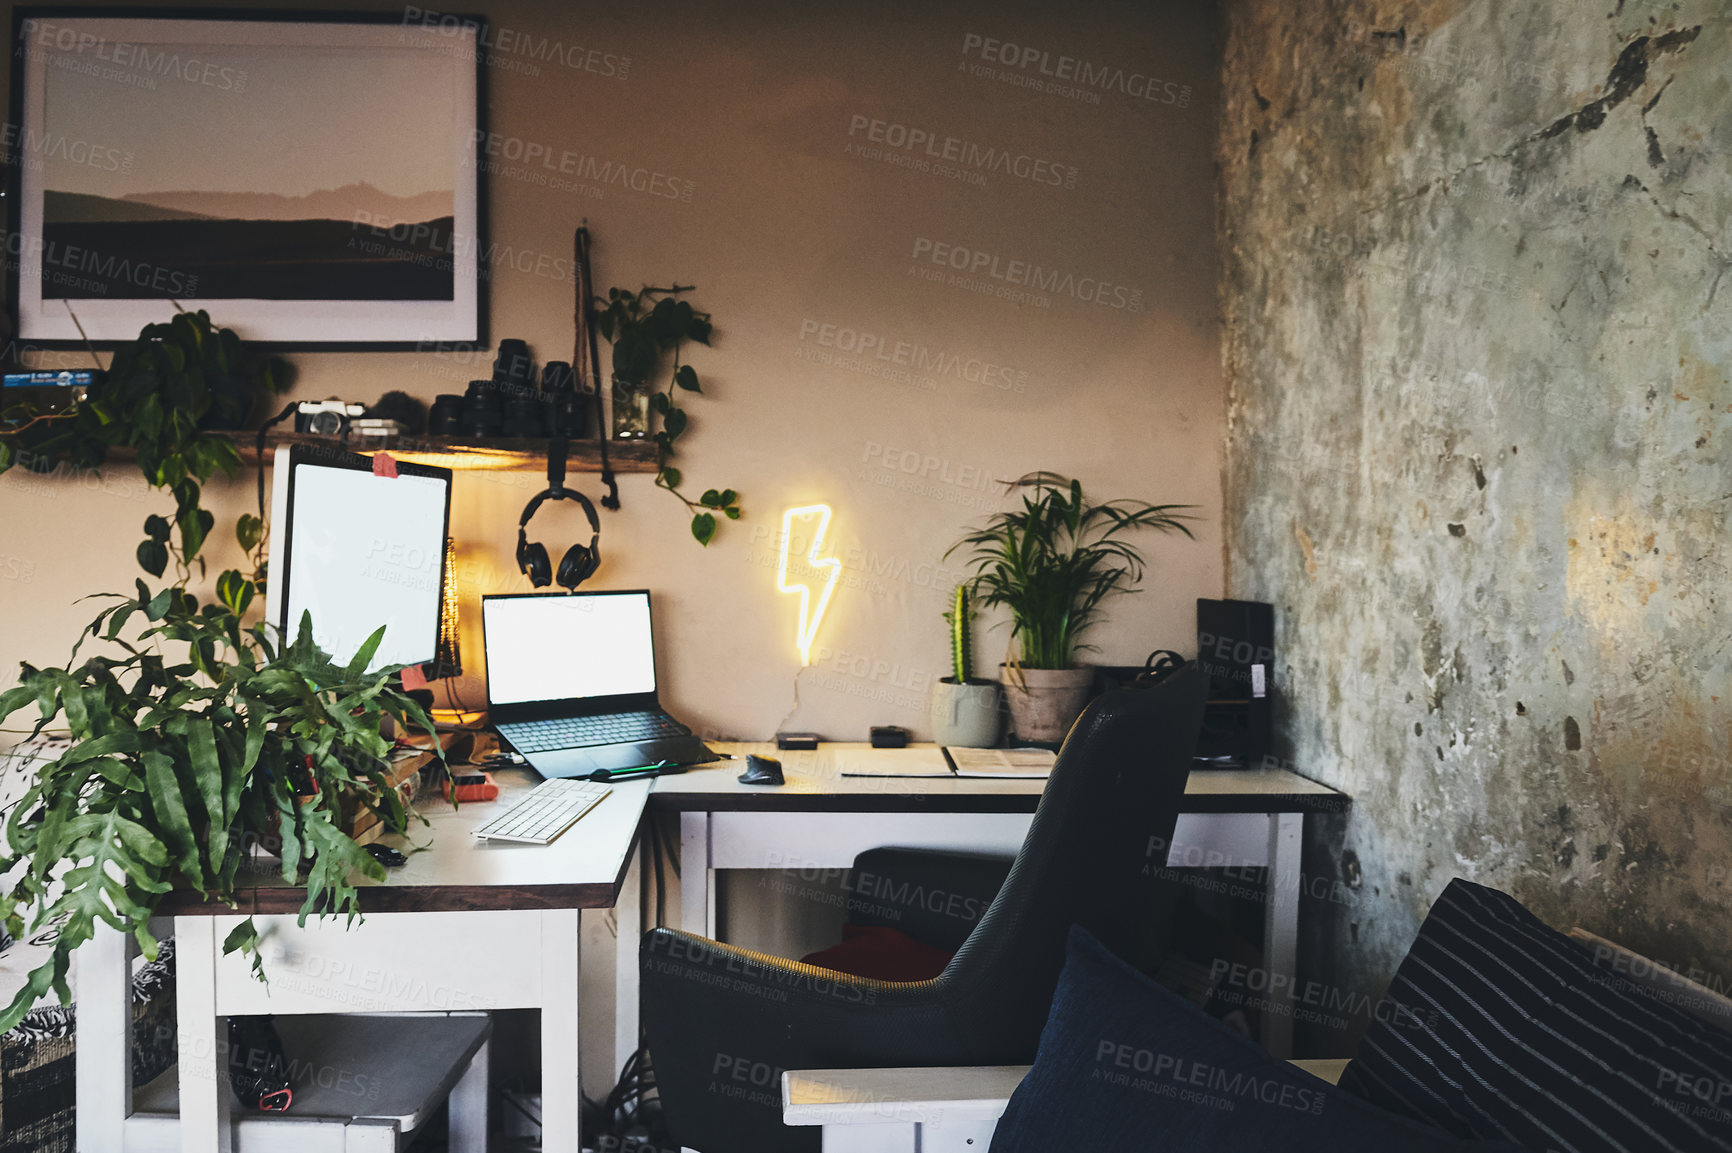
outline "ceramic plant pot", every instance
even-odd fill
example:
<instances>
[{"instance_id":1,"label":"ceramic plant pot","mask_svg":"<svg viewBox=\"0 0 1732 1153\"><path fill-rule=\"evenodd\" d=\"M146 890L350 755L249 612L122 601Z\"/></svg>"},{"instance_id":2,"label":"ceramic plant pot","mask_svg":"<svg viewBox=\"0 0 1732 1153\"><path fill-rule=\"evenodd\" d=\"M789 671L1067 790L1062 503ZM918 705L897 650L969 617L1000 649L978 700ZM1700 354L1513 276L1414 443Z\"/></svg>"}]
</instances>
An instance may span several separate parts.
<instances>
[{"instance_id":1,"label":"ceramic plant pot","mask_svg":"<svg viewBox=\"0 0 1732 1153\"><path fill-rule=\"evenodd\" d=\"M1094 669L1085 665L1064 669L1036 669L1024 667L1014 671L1008 666L1001 665L1003 684L1011 712L1013 733L1020 741L1056 745L1062 741L1090 698L1094 679Z\"/></svg>"},{"instance_id":2,"label":"ceramic plant pot","mask_svg":"<svg viewBox=\"0 0 1732 1153\"><path fill-rule=\"evenodd\" d=\"M997 682L975 679L960 684L953 678L944 678L934 683L931 705L932 738L937 744L958 747L991 748L998 743L1001 726L1000 686Z\"/></svg>"}]
</instances>

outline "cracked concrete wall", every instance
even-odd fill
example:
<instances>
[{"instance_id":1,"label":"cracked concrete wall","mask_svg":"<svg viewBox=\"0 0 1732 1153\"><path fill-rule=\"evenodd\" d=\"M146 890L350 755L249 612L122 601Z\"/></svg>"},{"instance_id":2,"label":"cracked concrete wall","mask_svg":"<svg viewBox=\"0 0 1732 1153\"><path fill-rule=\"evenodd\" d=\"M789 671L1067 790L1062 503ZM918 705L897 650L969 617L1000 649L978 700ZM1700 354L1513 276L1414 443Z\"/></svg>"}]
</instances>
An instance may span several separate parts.
<instances>
[{"instance_id":1,"label":"cracked concrete wall","mask_svg":"<svg viewBox=\"0 0 1732 1153\"><path fill-rule=\"evenodd\" d=\"M1456 874L1508 890L1554 926L1579 924L1724 988L1732 981L1732 741L1732 585L1730 581L1732 283L1723 283L1732 251L1732 28L1723 2L1392 2L1240 0L1226 5L1220 169L1225 340L1229 590L1278 605L1282 731L1298 768L1354 794L1350 817L1311 824L1305 965L1358 992L1379 993L1436 894ZM1312 1050L1351 1051L1359 1025L1308 1038Z\"/></svg>"}]
</instances>

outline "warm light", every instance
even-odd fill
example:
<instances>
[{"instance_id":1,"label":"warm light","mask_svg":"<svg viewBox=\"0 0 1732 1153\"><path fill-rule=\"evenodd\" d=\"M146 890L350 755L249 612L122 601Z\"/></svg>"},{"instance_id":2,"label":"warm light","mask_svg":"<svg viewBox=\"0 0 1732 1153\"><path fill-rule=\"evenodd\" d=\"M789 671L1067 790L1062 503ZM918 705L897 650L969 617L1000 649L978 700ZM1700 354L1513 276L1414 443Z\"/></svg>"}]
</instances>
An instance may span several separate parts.
<instances>
[{"instance_id":1,"label":"warm light","mask_svg":"<svg viewBox=\"0 0 1732 1153\"><path fill-rule=\"evenodd\" d=\"M819 558L832 513L829 506L820 504L792 508L786 511L783 520L777 581L778 591L785 593L797 592L801 597L797 645L800 650L803 666L810 664L810 651L832 592L841 572L841 561L834 558ZM792 524L797 517L814 517L820 518L805 561L811 570L825 570L826 575L821 578L815 573L789 582L789 556L793 541ZM814 604L811 591L818 578L824 580L823 587Z\"/></svg>"},{"instance_id":2,"label":"warm light","mask_svg":"<svg viewBox=\"0 0 1732 1153\"><path fill-rule=\"evenodd\" d=\"M462 448L423 451L405 450L393 447L390 454L400 462L428 465L447 468L457 471L490 470L508 470L523 466L527 459L522 453L494 452Z\"/></svg>"},{"instance_id":3,"label":"warm light","mask_svg":"<svg viewBox=\"0 0 1732 1153\"><path fill-rule=\"evenodd\" d=\"M459 615L456 560L454 538L447 537L443 565L443 589L433 674L435 680L460 676L462 671L459 638Z\"/></svg>"}]
</instances>

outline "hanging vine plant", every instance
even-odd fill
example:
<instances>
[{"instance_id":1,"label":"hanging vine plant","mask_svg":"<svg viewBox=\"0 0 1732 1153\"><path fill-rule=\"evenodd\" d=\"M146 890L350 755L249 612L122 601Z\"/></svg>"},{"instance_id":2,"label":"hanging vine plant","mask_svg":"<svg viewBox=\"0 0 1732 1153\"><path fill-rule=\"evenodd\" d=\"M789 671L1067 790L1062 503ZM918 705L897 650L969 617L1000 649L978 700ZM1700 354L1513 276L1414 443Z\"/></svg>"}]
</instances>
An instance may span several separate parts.
<instances>
[{"instance_id":1,"label":"hanging vine plant","mask_svg":"<svg viewBox=\"0 0 1732 1153\"><path fill-rule=\"evenodd\" d=\"M665 391L656 391L648 398L652 421L659 417L660 426L649 434L657 448L656 485L670 492L692 512L691 533L705 547L714 537L718 527L717 514L734 521L740 518L739 495L734 489L707 489L694 500L685 493L683 472L670 463L676 455L675 443L689 428L688 414L679 404L681 393L702 394L697 371L682 359L687 340L708 346L713 329L710 313L699 311L680 296L695 288L676 284L666 288L646 286L637 291L611 287L606 298L595 297L597 330L612 344L612 372L617 381L645 388L671 357L672 369Z\"/></svg>"}]
</instances>

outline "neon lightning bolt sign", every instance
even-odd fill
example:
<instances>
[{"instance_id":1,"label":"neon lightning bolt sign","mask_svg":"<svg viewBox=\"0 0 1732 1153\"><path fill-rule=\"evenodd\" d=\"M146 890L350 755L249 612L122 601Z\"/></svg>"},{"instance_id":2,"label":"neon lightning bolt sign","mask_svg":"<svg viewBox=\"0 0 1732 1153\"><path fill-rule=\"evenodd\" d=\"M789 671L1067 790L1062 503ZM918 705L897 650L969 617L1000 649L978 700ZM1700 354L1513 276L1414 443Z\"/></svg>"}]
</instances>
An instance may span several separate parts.
<instances>
[{"instance_id":1,"label":"neon lightning bolt sign","mask_svg":"<svg viewBox=\"0 0 1732 1153\"><path fill-rule=\"evenodd\" d=\"M777 580L778 592L800 594L800 618L797 635L797 646L800 650L803 666L810 665L810 652L817 631L842 568L840 559L820 557L832 514L829 505L816 504L789 509L784 513ZM812 545L794 580L789 580L790 554L793 540L792 527L794 519L804 517L818 517L818 523L812 538ZM811 593L821 579L823 584L815 599Z\"/></svg>"}]
</instances>

